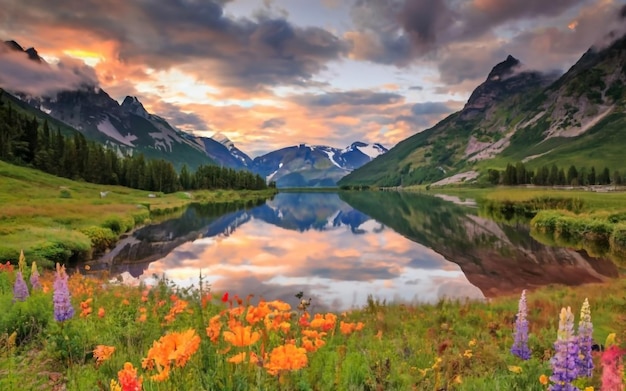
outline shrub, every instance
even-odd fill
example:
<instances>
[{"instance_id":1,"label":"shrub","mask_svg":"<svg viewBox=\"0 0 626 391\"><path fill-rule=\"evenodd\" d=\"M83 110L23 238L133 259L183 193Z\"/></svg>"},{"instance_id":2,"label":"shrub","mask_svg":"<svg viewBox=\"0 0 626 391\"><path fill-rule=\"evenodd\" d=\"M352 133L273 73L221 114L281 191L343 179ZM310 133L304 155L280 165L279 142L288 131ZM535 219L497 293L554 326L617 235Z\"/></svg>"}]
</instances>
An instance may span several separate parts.
<instances>
[{"instance_id":1,"label":"shrub","mask_svg":"<svg viewBox=\"0 0 626 391\"><path fill-rule=\"evenodd\" d=\"M80 231L90 238L93 249L96 252L102 252L111 247L115 244L117 240L117 236L111 229L102 227L95 226L91 226L83 229Z\"/></svg>"}]
</instances>

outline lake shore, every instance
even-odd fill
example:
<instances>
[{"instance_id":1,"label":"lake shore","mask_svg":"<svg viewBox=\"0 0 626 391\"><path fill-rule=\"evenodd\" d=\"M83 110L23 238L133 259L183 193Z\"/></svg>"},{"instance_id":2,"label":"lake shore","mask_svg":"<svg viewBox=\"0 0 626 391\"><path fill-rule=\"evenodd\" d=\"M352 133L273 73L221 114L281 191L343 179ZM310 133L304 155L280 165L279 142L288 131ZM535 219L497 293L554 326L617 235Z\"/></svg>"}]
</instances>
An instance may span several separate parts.
<instances>
[{"instance_id":1,"label":"lake shore","mask_svg":"<svg viewBox=\"0 0 626 391\"><path fill-rule=\"evenodd\" d=\"M145 225L166 215L172 215L183 210L189 203L223 203L236 202L244 204L276 195L276 189L258 191L232 190L181 192L165 194L114 186L98 185L56 177L31 169L0 162L0 202L2 210L0 217L0 260L17 262L21 249L29 259L38 261L43 265L52 266L54 262L73 263L90 259L94 253L102 252L114 245L120 236L139 226Z\"/></svg>"}]
</instances>

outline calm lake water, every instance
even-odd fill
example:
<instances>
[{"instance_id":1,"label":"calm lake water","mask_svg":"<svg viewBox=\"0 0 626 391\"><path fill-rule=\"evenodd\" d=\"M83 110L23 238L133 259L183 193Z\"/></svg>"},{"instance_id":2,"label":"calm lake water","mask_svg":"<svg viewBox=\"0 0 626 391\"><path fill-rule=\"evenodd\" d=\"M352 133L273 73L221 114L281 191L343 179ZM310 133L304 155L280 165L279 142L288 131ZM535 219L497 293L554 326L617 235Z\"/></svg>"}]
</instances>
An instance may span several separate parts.
<instances>
[{"instance_id":1,"label":"calm lake water","mask_svg":"<svg viewBox=\"0 0 626 391\"><path fill-rule=\"evenodd\" d=\"M138 230L102 259L116 273L152 284L156 277L164 275L179 285L197 284L200 272L214 291L225 291L245 297L249 294L270 299L280 299L296 304L295 294L302 292L313 299L313 310L346 309L365 305L369 296L386 302L435 302L442 298L487 298L505 294L519 294L522 289L553 283L578 284L601 281L618 276L618 269L609 259L593 259L584 252L542 245L531 237L527 225L496 222L483 215L471 200L460 201L452 197L390 192L353 192L349 193L281 193L263 204L245 207L237 205L190 206L180 217Z\"/></svg>"}]
</instances>

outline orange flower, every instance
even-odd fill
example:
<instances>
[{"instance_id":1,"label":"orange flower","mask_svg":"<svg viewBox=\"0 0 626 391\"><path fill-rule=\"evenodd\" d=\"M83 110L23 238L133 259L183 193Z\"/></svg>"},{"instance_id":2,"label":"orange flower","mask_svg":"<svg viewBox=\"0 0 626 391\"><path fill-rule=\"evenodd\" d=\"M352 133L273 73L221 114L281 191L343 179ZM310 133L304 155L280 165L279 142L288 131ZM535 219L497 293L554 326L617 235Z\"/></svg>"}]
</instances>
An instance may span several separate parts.
<instances>
[{"instance_id":1,"label":"orange flower","mask_svg":"<svg viewBox=\"0 0 626 391\"><path fill-rule=\"evenodd\" d=\"M103 318L105 315L105 311L103 307L100 307L98 311L98 316L99 318Z\"/></svg>"},{"instance_id":2,"label":"orange flower","mask_svg":"<svg viewBox=\"0 0 626 391\"><path fill-rule=\"evenodd\" d=\"M216 315L209 320L209 325L206 329L207 336L210 338L211 342L215 343L218 340L220 333L222 325L220 321L220 315Z\"/></svg>"},{"instance_id":3,"label":"orange flower","mask_svg":"<svg viewBox=\"0 0 626 391\"><path fill-rule=\"evenodd\" d=\"M240 325L230 329L232 330L223 332L224 340L230 343L235 346L239 347L243 347L251 345L258 341L260 337L260 333L251 331L251 326L245 327Z\"/></svg>"},{"instance_id":4,"label":"orange flower","mask_svg":"<svg viewBox=\"0 0 626 391\"><path fill-rule=\"evenodd\" d=\"M92 313L92 309L90 306L93 300L92 298L88 298L87 300L83 301L80 303L81 311L80 317L85 317L91 314Z\"/></svg>"},{"instance_id":5,"label":"orange flower","mask_svg":"<svg viewBox=\"0 0 626 391\"><path fill-rule=\"evenodd\" d=\"M540 384L541 383L543 385L547 385L549 379L547 375L543 374L539 377Z\"/></svg>"},{"instance_id":6,"label":"orange flower","mask_svg":"<svg viewBox=\"0 0 626 391\"><path fill-rule=\"evenodd\" d=\"M122 302L123 305L129 305L130 303L128 299L124 299Z\"/></svg>"},{"instance_id":7,"label":"orange flower","mask_svg":"<svg viewBox=\"0 0 626 391\"><path fill-rule=\"evenodd\" d=\"M320 338L316 338L312 340L307 337L303 337L302 340L302 344L304 349L308 352L313 352L324 346L326 342Z\"/></svg>"},{"instance_id":8,"label":"orange flower","mask_svg":"<svg viewBox=\"0 0 626 391\"><path fill-rule=\"evenodd\" d=\"M242 352L240 353L235 355L229 358L228 359L227 361L232 363L237 364L244 362L246 360L247 354L246 352ZM257 364L259 360L258 356L253 352L249 352L249 363L252 364Z\"/></svg>"},{"instance_id":9,"label":"orange flower","mask_svg":"<svg viewBox=\"0 0 626 391\"><path fill-rule=\"evenodd\" d=\"M359 331L363 328L363 324L362 322L354 323L349 323L341 321L340 324L340 332L345 335L348 335L355 331Z\"/></svg>"},{"instance_id":10,"label":"orange flower","mask_svg":"<svg viewBox=\"0 0 626 391\"><path fill-rule=\"evenodd\" d=\"M121 391L138 391L142 390L143 377L137 378L137 371L130 362L126 362L123 369L118 372L118 380L121 387Z\"/></svg>"},{"instance_id":11,"label":"orange flower","mask_svg":"<svg viewBox=\"0 0 626 391\"><path fill-rule=\"evenodd\" d=\"M173 362L175 366L183 368L194 353L198 350L200 343L200 337L196 335L194 329L189 329L183 332L175 332L169 333L154 342L148 353L147 357L142 361L142 368L151 370L156 366L159 371L157 375L152 376L153 380L161 381L167 379L169 375L169 370Z\"/></svg>"},{"instance_id":12,"label":"orange flower","mask_svg":"<svg viewBox=\"0 0 626 391\"><path fill-rule=\"evenodd\" d=\"M257 307L249 306L247 311L246 318L247 322L251 325L253 325L263 319L270 313L270 309L266 302L261 301Z\"/></svg>"},{"instance_id":13,"label":"orange flower","mask_svg":"<svg viewBox=\"0 0 626 391\"><path fill-rule=\"evenodd\" d=\"M116 347L112 346L102 345L97 345L93 351L93 354L96 359L96 368L100 365L105 361L109 359L114 352Z\"/></svg>"},{"instance_id":14,"label":"orange flower","mask_svg":"<svg viewBox=\"0 0 626 391\"><path fill-rule=\"evenodd\" d=\"M144 312L144 314L141 314L137 320L138 322L142 323L146 322L147 318L147 316Z\"/></svg>"},{"instance_id":15,"label":"orange flower","mask_svg":"<svg viewBox=\"0 0 626 391\"><path fill-rule=\"evenodd\" d=\"M318 328L324 331L328 331L334 328L336 324L336 319L337 319L336 315L331 313L327 313L326 315L316 314L313 320L310 324L310 328Z\"/></svg>"},{"instance_id":16,"label":"orange flower","mask_svg":"<svg viewBox=\"0 0 626 391\"><path fill-rule=\"evenodd\" d=\"M188 305L188 302L184 300L178 299L174 300L174 304L167 315L166 314L164 318L165 320L165 324L169 324L175 320L177 314L184 312Z\"/></svg>"},{"instance_id":17,"label":"orange flower","mask_svg":"<svg viewBox=\"0 0 626 391\"><path fill-rule=\"evenodd\" d=\"M286 344L273 349L269 356L269 360L265 366L269 374L275 375L284 370L297 370L306 366L308 362L308 359L306 355L306 350L303 348L298 348L292 344Z\"/></svg>"}]
</instances>

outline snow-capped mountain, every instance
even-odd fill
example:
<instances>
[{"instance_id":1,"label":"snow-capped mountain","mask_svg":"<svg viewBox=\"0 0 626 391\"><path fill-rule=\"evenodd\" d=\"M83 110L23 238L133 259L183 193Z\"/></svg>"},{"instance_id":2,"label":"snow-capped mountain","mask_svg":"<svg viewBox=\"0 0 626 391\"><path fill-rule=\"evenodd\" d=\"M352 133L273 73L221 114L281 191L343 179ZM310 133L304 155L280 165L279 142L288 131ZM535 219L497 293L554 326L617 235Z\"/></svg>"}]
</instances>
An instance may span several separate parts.
<instances>
[{"instance_id":1,"label":"snow-capped mountain","mask_svg":"<svg viewBox=\"0 0 626 391\"><path fill-rule=\"evenodd\" d=\"M253 160L251 167L252 171L264 176L269 181L275 181L278 187L312 187L335 186L337 181L353 170L361 166L388 150L380 144L371 145L361 142L356 142L343 149L326 146L303 144L284 148L258 157Z\"/></svg>"},{"instance_id":2,"label":"snow-capped mountain","mask_svg":"<svg viewBox=\"0 0 626 391\"><path fill-rule=\"evenodd\" d=\"M235 159L239 161L244 167L250 167L252 160L249 156L237 148L234 143L223 134L218 132L211 137L211 139L223 145Z\"/></svg>"}]
</instances>

